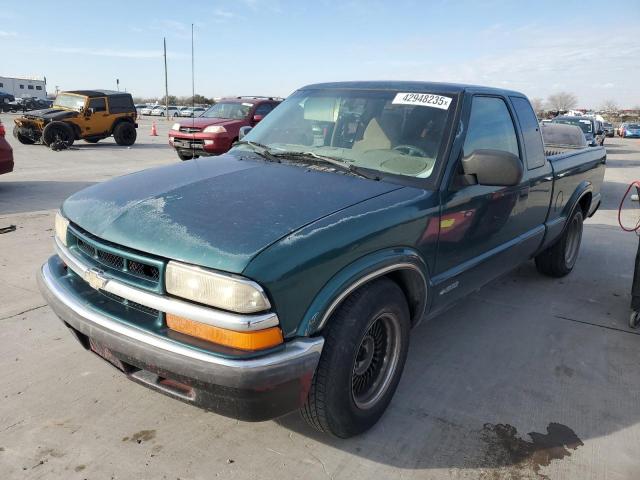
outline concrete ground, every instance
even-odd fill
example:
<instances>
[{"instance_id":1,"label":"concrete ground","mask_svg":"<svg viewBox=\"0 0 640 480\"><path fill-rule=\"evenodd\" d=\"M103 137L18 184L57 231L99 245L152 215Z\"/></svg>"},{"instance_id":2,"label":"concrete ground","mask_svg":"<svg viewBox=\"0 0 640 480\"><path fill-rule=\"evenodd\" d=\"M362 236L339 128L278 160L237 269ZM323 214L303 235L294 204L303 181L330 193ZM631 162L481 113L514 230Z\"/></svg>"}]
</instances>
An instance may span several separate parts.
<instances>
[{"instance_id":1,"label":"concrete ground","mask_svg":"<svg viewBox=\"0 0 640 480\"><path fill-rule=\"evenodd\" d=\"M580 257L573 273L559 281L539 276L531 262L496 281L440 317L415 329L407 365L396 396L382 420L369 433L350 440L337 440L314 433L294 414L272 422L253 424L239 422L199 410L140 387L82 349L44 303L36 287L35 272L52 252L53 214L65 197L89 184L129 172L178 161L166 144L167 123L160 121L160 137L149 137L150 121L143 120L136 146L121 149L108 139L94 146L79 141L76 149L55 153L41 146L23 146L8 137L15 150L16 172L0 177L0 228L15 224L17 230L0 235L0 475L1 479L301 479L442 479L640 479L640 332L627 328L632 274L638 239L617 227L616 205L630 180L640 177L640 140L607 139L608 161L603 208L586 223ZM4 124L11 125L11 116L2 114Z\"/></svg>"}]
</instances>

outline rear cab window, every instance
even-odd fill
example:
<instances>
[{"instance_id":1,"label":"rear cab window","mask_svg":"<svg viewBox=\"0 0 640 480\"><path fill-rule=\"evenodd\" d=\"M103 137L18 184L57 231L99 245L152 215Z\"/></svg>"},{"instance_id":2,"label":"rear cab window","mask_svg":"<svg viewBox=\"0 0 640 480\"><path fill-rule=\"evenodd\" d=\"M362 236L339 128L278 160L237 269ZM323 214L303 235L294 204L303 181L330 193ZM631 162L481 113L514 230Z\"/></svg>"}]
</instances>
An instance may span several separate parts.
<instances>
[{"instance_id":1,"label":"rear cab window","mask_svg":"<svg viewBox=\"0 0 640 480\"><path fill-rule=\"evenodd\" d=\"M524 150L528 169L533 169L538 168L544 165L546 160L544 153L544 148L538 124L537 118L528 100L521 97L510 97L512 103L519 123L521 128L524 145Z\"/></svg>"}]
</instances>

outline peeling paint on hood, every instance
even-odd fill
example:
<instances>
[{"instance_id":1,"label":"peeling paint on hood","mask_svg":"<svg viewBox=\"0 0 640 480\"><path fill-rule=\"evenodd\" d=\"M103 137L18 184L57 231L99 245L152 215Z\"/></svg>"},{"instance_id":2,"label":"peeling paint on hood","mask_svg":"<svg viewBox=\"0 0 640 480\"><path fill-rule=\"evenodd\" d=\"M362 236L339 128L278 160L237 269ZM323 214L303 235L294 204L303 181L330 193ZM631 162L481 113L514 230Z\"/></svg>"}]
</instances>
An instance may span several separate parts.
<instances>
[{"instance_id":1,"label":"peeling paint on hood","mask_svg":"<svg viewBox=\"0 0 640 480\"><path fill-rule=\"evenodd\" d=\"M355 204L401 187L397 185L363 179L339 173L317 171L298 166L271 163L260 160L239 159L234 155L229 154L219 157L201 159L135 173L92 186L73 195L63 205L63 214L77 225L100 238L143 252L234 273L240 273L255 255L279 239L325 216Z\"/></svg>"}]
</instances>

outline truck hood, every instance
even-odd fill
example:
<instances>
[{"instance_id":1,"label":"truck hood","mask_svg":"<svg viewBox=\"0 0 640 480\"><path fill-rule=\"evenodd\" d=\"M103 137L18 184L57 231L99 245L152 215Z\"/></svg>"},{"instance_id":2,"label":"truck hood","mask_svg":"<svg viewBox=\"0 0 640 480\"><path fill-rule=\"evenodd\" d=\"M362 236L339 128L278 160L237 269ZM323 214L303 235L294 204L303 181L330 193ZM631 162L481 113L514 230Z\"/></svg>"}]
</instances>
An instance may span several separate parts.
<instances>
[{"instance_id":1,"label":"truck hood","mask_svg":"<svg viewBox=\"0 0 640 480\"><path fill-rule=\"evenodd\" d=\"M57 108L49 108L46 109L30 111L24 114L24 118L29 119L59 120L78 116L80 113L72 110L61 109Z\"/></svg>"},{"instance_id":2,"label":"truck hood","mask_svg":"<svg viewBox=\"0 0 640 480\"><path fill-rule=\"evenodd\" d=\"M140 251L167 258L234 273L241 273L255 255L281 238L316 220L373 197L401 188L397 185L364 179L340 173L311 170L303 167L266 162L249 155L241 158L235 153L213 158L200 159L128 175L92 186L75 194L65 201L62 208L63 213L70 221L99 238Z\"/></svg>"}]
</instances>

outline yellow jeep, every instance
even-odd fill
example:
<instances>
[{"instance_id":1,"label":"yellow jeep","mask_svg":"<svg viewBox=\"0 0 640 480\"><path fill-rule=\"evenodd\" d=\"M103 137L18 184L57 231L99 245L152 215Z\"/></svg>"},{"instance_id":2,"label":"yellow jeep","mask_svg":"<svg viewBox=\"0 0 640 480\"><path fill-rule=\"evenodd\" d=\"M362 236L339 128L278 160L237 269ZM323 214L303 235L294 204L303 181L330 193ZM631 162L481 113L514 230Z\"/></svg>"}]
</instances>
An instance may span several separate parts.
<instances>
[{"instance_id":1,"label":"yellow jeep","mask_svg":"<svg viewBox=\"0 0 640 480\"><path fill-rule=\"evenodd\" d=\"M65 148L73 144L74 140L82 139L90 143L95 143L112 135L118 145L129 146L134 144L136 139L137 115L131 94L105 90L80 90L59 93L52 108L28 112L16 119L13 134L23 144L42 143L54 149Z\"/></svg>"}]
</instances>

